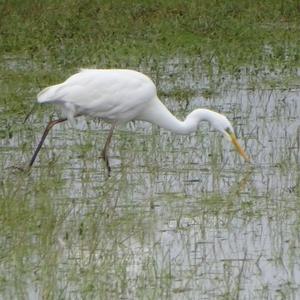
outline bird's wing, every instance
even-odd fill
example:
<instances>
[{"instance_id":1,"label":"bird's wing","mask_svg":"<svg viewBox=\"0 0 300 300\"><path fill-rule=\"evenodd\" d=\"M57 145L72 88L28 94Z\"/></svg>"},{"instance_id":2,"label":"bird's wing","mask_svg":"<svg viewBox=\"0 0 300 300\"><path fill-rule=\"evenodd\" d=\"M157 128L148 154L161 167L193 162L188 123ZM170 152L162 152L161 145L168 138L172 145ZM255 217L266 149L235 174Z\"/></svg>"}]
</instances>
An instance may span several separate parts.
<instances>
[{"instance_id":1,"label":"bird's wing","mask_svg":"<svg viewBox=\"0 0 300 300\"><path fill-rule=\"evenodd\" d=\"M42 91L38 96L38 102L50 102L60 104L68 103L74 105L78 113L88 114L94 116L110 119L128 120L134 118L137 113L156 95L156 88L152 81L144 75L135 71L125 70L85 70L72 76L61 84L50 87Z\"/></svg>"}]
</instances>

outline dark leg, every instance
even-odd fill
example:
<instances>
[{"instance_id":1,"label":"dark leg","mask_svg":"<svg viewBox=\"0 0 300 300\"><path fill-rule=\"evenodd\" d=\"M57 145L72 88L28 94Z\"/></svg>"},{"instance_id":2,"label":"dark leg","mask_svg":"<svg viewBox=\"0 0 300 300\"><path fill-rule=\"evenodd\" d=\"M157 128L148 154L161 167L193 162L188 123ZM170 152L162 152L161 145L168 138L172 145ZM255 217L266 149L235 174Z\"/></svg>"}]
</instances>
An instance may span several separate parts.
<instances>
[{"instance_id":1,"label":"dark leg","mask_svg":"<svg viewBox=\"0 0 300 300\"><path fill-rule=\"evenodd\" d=\"M101 156L104 160L106 164L108 172L108 176L110 176L111 168L109 163L108 154L108 150L112 137L114 129L116 125L116 123L113 123L108 135L105 145L101 153Z\"/></svg>"},{"instance_id":2,"label":"dark leg","mask_svg":"<svg viewBox=\"0 0 300 300\"><path fill-rule=\"evenodd\" d=\"M36 102L35 102L32 108L28 114L26 116L23 122L23 124L26 123L26 122L30 116L36 108L38 103Z\"/></svg>"},{"instance_id":3,"label":"dark leg","mask_svg":"<svg viewBox=\"0 0 300 300\"><path fill-rule=\"evenodd\" d=\"M47 126L39 143L37 147L29 164L29 169L32 166L44 142L51 128L55 125L59 123L63 122L67 120L68 119L64 118L62 119L54 120L49 122Z\"/></svg>"}]
</instances>

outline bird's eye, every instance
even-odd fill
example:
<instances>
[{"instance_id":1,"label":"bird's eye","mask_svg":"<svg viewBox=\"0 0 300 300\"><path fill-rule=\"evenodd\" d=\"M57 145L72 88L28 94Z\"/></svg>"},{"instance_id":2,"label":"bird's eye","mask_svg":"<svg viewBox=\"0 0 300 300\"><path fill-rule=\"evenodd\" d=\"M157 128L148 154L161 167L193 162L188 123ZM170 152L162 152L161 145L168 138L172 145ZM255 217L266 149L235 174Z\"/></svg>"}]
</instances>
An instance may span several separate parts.
<instances>
[{"instance_id":1,"label":"bird's eye","mask_svg":"<svg viewBox=\"0 0 300 300\"><path fill-rule=\"evenodd\" d=\"M228 127L224 130L230 135L232 132L232 130Z\"/></svg>"}]
</instances>

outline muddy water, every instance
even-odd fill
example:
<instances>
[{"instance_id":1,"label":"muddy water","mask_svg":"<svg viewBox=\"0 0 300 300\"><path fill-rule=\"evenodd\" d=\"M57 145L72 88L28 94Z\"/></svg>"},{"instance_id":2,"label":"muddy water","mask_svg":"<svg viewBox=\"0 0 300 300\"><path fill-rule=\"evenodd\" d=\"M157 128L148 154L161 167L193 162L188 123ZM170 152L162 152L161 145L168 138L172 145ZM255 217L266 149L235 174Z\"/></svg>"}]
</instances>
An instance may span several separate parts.
<instances>
[{"instance_id":1,"label":"muddy water","mask_svg":"<svg viewBox=\"0 0 300 300\"><path fill-rule=\"evenodd\" d=\"M161 79L159 87L164 102L180 119L195 107L208 107L224 113L232 120L238 136L252 159L252 165L245 164L226 141L204 123L199 132L190 136L177 136L142 122L136 122L116 130L110 151L113 175L108 179L104 163L98 159L108 131L108 125L91 120L79 119L74 128L68 124L60 124L52 131L30 174L21 173L10 167L29 160L47 118L41 120L36 114L31 117L28 124L12 136L3 137L0 141L1 181L1 261L0 292L3 298L87 298L144 299L296 299L300 294L300 238L299 234L300 206L300 169L299 165L300 133L300 90L292 87L288 89L248 89L243 86L221 89L210 99L203 98L201 92L207 83L203 78L175 79L171 76ZM185 90L194 91L179 103L170 92L174 84L183 95Z\"/></svg>"}]
</instances>

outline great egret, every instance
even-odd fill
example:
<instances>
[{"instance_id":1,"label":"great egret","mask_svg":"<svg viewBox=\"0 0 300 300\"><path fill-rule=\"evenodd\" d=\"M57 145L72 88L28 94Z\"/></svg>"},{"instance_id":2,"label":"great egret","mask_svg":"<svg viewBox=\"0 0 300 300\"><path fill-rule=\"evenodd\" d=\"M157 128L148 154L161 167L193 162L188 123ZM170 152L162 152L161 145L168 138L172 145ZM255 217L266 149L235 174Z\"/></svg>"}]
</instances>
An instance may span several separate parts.
<instances>
[{"instance_id":1,"label":"great egret","mask_svg":"<svg viewBox=\"0 0 300 300\"><path fill-rule=\"evenodd\" d=\"M51 128L55 125L67 120L74 121L74 118L78 116L87 115L105 120L112 124L102 154L109 173L110 169L108 154L108 149L112 136L114 128L119 124L125 123L132 120L140 120L152 123L178 134L189 134L196 131L200 122L204 120L209 122L214 128L222 133L225 137L231 141L240 155L248 162L249 158L241 147L236 137L232 126L228 119L223 115L207 109L196 109L189 114L183 122L174 117L159 99L157 95L156 87L151 79L142 73L133 70L121 69L83 69L78 73L74 74L63 83L51 86L46 88L39 93L37 97L39 103L50 103L58 105L61 107L64 117L59 119L50 121L47 126L28 166L32 166L43 143Z\"/></svg>"}]
</instances>

